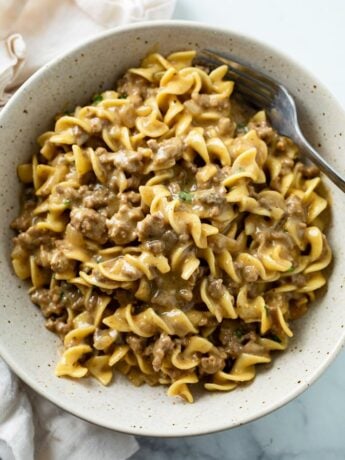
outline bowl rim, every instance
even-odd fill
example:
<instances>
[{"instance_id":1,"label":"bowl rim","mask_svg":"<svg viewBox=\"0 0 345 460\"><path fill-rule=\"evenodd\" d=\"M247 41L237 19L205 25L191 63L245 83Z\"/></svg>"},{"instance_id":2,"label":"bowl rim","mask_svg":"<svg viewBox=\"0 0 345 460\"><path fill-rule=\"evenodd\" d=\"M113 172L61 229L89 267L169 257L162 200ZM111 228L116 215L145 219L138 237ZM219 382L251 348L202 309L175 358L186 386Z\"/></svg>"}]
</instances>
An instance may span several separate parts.
<instances>
[{"instance_id":1,"label":"bowl rim","mask_svg":"<svg viewBox=\"0 0 345 460\"><path fill-rule=\"evenodd\" d=\"M211 429L192 429L185 433L182 428L171 433L167 430L160 433L146 429L146 431L136 428L127 428L117 422L113 423L106 420L100 421L89 415L82 414L77 408L71 408L55 395L50 393L49 389L37 383L32 376L21 369L20 365L13 359L0 339L0 355L15 374L34 391L58 407L84 421L121 433L138 436L164 437L168 438L198 436L219 432L245 425L262 417L284 406L299 396L317 380L334 360L345 345L345 333L338 340L333 349L321 362L314 372L302 384L296 385L295 389L291 391L278 401L273 402L265 407L261 407L254 415L247 416L243 422L229 421L220 417L218 422L213 424ZM337 106L340 111L344 112L344 108L332 91L325 85L311 72L287 53L266 42L250 34L243 34L229 28L210 25L203 22L187 20L155 20L123 25L100 33L71 48L66 52L60 54L45 64L27 79L20 87L5 106L0 113L0 122L26 89L38 78L56 66L67 57L79 51L85 50L89 45L108 37L117 35L130 30L142 30L148 28L159 28L164 27L173 29L180 27L203 30L215 33L227 34L239 40L243 40L271 51L288 63L290 63L302 73L312 78L324 92L331 96L332 105Z\"/></svg>"}]
</instances>

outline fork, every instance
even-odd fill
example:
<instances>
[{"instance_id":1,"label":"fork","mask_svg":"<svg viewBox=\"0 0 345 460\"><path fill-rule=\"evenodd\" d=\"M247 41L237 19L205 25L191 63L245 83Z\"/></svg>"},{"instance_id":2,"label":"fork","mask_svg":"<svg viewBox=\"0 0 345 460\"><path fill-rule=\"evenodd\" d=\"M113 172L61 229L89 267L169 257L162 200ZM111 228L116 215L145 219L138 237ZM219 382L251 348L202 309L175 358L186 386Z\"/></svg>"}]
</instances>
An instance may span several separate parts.
<instances>
[{"instance_id":1,"label":"fork","mask_svg":"<svg viewBox=\"0 0 345 460\"><path fill-rule=\"evenodd\" d=\"M238 59L227 53L205 49L197 53L194 63L214 67L225 64L228 68L228 77L235 82L235 87L240 94L252 105L258 108L265 110L270 120L272 125L279 133L292 139L293 141L306 156L311 161L326 175L345 193L345 179L314 149L304 136L299 126L296 105L292 96L284 86L261 72L240 62Z\"/></svg>"}]
</instances>

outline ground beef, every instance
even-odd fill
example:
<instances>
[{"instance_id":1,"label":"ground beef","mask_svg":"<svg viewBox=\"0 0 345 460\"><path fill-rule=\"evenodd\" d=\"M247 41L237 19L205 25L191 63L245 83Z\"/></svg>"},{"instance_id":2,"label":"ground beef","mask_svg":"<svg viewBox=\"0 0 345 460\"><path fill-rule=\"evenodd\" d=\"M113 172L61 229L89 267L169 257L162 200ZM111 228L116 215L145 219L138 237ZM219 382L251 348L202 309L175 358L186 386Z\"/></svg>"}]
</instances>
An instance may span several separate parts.
<instances>
[{"instance_id":1,"label":"ground beef","mask_svg":"<svg viewBox=\"0 0 345 460\"><path fill-rule=\"evenodd\" d=\"M154 344L152 352L153 356L153 362L152 360L153 369L157 372L160 370L162 363L163 360L166 355L173 347L173 342L170 337L166 333L162 333L159 338Z\"/></svg>"},{"instance_id":2,"label":"ground beef","mask_svg":"<svg viewBox=\"0 0 345 460\"><path fill-rule=\"evenodd\" d=\"M151 251L155 256L164 252L164 244L162 241L156 240L149 240L144 243L144 246L146 250Z\"/></svg>"},{"instance_id":3,"label":"ground beef","mask_svg":"<svg viewBox=\"0 0 345 460\"><path fill-rule=\"evenodd\" d=\"M85 303L84 298L78 293L77 295L76 292L73 296L73 294L67 294L69 298L68 300L69 300L71 310L78 313L83 311L85 308Z\"/></svg>"},{"instance_id":4,"label":"ground beef","mask_svg":"<svg viewBox=\"0 0 345 460\"><path fill-rule=\"evenodd\" d=\"M242 346L239 340L235 337L233 337L224 347L224 349L228 356L232 358L233 359L237 359L242 352Z\"/></svg>"},{"instance_id":5,"label":"ground beef","mask_svg":"<svg viewBox=\"0 0 345 460\"><path fill-rule=\"evenodd\" d=\"M142 337L137 336L133 334L129 334L126 338L126 341L129 346L134 352L138 354L142 354L146 346L147 339Z\"/></svg>"},{"instance_id":6,"label":"ground beef","mask_svg":"<svg viewBox=\"0 0 345 460\"><path fill-rule=\"evenodd\" d=\"M55 249L55 245L53 244L42 244L39 248L35 255L37 264L43 267L47 268L51 268L51 260L53 253Z\"/></svg>"},{"instance_id":7,"label":"ground beef","mask_svg":"<svg viewBox=\"0 0 345 460\"><path fill-rule=\"evenodd\" d=\"M24 205L21 213L20 216L13 220L11 224L11 228L19 232L23 232L27 230L32 225L32 221L35 216L33 215L33 211L37 205L37 204L36 200L29 200L24 202Z\"/></svg>"},{"instance_id":8,"label":"ground beef","mask_svg":"<svg viewBox=\"0 0 345 460\"><path fill-rule=\"evenodd\" d=\"M214 188L203 190L198 191L195 195L196 200L197 200L204 204L211 205L221 205L225 203L226 201L225 194L226 196L226 191L225 187L218 187L217 189L213 187Z\"/></svg>"},{"instance_id":9,"label":"ground beef","mask_svg":"<svg viewBox=\"0 0 345 460\"><path fill-rule=\"evenodd\" d=\"M282 176L289 174L292 170L294 166L294 162L293 159L289 158L283 158L281 162L281 166L280 175L284 175Z\"/></svg>"},{"instance_id":10,"label":"ground beef","mask_svg":"<svg viewBox=\"0 0 345 460\"><path fill-rule=\"evenodd\" d=\"M138 205L141 201L141 197L140 193L132 191L127 191L129 192L123 192L120 197L120 202L121 204L125 204Z\"/></svg>"},{"instance_id":11,"label":"ground beef","mask_svg":"<svg viewBox=\"0 0 345 460\"><path fill-rule=\"evenodd\" d=\"M149 140L147 144L152 149L154 153L153 162L153 168L158 169L170 167L174 165L177 159L181 158L183 151L183 144L182 140L178 137L173 137L159 143L155 140Z\"/></svg>"},{"instance_id":12,"label":"ground beef","mask_svg":"<svg viewBox=\"0 0 345 460\"><path fill-rule=\"evenodd\" d=\"M98 133L102 131L104 125L104 121L106 120L103 120L97 117L94 117L90 119L90 125L92 133Z\"/></svg>"},{"instance_id":13,"label":"ground beef","mask_svg":"<svg viewBox=\"0 0 345 460\"><path fill-rule=\"evenodd\" d=\"M72 132L75 138L75 143L80 146L84 144L89 138L89 134L84 131L79 125L76 125L72 127Z\"/></svg>"},{"instance_id":14,"label":"ground beef","mask_svg":"<svg viewBox=\"0 0 345 460\"><path fill-rule=\"evenodd\" d=\"M214 354L209 355L211 356L206 357L202 357L200 361L200 369L201 373L208 374L214 374L219 371L223 369L225 365L225 359L221 357Z\"/></svg>"},{"instance_id":15,"label":"ground beef","mask_svg":"<svg viewBox=\"0 0 345 460\"><path fill-rule=\"evenodd\" d=\"M70 322L71 323L66 322L67 315L63 315L55 319L53 318L49 318L47 319L45 324L46 328L52 332L56 333L62 337L66 335L73 328L73 324Z\"/></svg>"},{"instance_id":16,"label":"ground beef","mask_svg":"<svg viewBox=\"0 0 345 460\"><path fill-rule=\"evenodd\" d=\"M168 252L172 250L175 246L178 241L179 241L179 237L174 230L167 230L163 235L161 241L163 242L165 250Z\"/></svg>"},{"instance_id":17,"label":"ground beef","mask_svg":"<svg viewBox=\"0 0 345 460\"><path fill-rule=\"evenodd\" d=\"M57 185L55 188L54 193L57 195L58 199L61 203L68 202L72 204L73 203L75 204L80 202L80 199L83 193L83 189L87 189L86 185L77 189L70 186L62 185Z\"/></svg>"},{"instance_id":18,"label":"ground beef","mask_svg":"<svg viewBox=\"0 0 345 460\"><path fill-rule=\"evenodd\" d=\"M279 152L285 152L288 144L287 140L288 139L282 136L278 136L278 139L276 145L276 150Z\"/></svg>"},{"instance_id":19,"label":"ground beef","mask_svg":"<svg viewBox=\"0 0 345 460\"><path fill-rule=\"evenodd\" d=\"M123 124L129 128L134 128L137 116L135 108L132 104L126 104L119 109L119 113L120 119Z\"/></svg>"},{"instance_id":20,"label":"ground beef","mask_svg":"<svg viewBox=\"0 0 345 460\"><path fill-rule=\"evenodd\" d=\"M163 288L153 289L154 294L153 295L151 299L151 303L154 305L158 305L163 307L172 308L177 307L177 295L176 297L177 292L176 288L172 285L168 285ZM158 277L156 281L158 281L159 283L159 281Z\"/></svg>"},{"instance_id":21,"label":"ground beef","mask_svg":"<svg viewBox=\"0 0 345 460\"><path fill-rule=\"evenodd\" d=\"M290 320L294 320L299 318L308 312L308 302L309 300L306 296L303 300L303 296L298 299L292 299L289 304L289 318Z\"/></svg>"},{"instance_id":22,"label":"ground beef","mask_svg":"<svg viewBox=\"0 0 345 460\"><path fill-rule=\"evenodd\" d=\"M280 324L277 317L276 316L276 312L278 308L283 312L285 311L287 302L285 297L289 294L287 293L282 293L271 291L269 291L264 295L266 304L269 308L271 315L272 319L278 321L278 327Z\"/></svg>"},{"instance_id":23,"label":"ground beef","mask_svg":"<svg viewBox=\"0 0 345 460\"><path fill-rule=\"evenodd\" d=\"M306 279L307 281L307 276L300 273L292 276L291 277L291 282L295 285L300 288L304 287L306 284Z\"/></svg>"},{"instance_id":24,"label":"ground beef","mask_svg":"<svg viewBox=\"0 0 345 460\"><path fill-rule=\"evenodd\" d=\"M301 170L304 177L308 179L314 178L320 174L320 170L314 165L301 165Z\"/></svg>"},{"instance_id":25,"label":"ground beef","mask_svg":"<svg viewBox=\"0 0 345 460\"><path fill-rule=\"evenodd\" d=\"M281 231L277 231L263 230L264 231L257 232L254 237L255 242L265 245L270 246L276 242L287 249L291 251L295 246L294 241L289 233Z\"/></svg>"},{"instance_id":26,"label":"ground beef","mask_svg":"<svg viewBox=\"0 0 345 460\"><path fill-rule=\"evenodd\" d=\"M129 174L134 174L142 172L144 166L143 155L140 150L136 151L126 150L117 151L113 161L115 167L124 171Z\"/></svg>"},{"instance_id":27,"label":"ground beef","mask_svg":"<svg viewBox=\"0 0 345 460\"><path fill-rule=\"evenodd\" d=\"M197 93L192 95L192 99L203 109L229 110L230 110L230 99L227 97L220 98L217 94L207 95L209 94L201 94Z\"/></svg>"},{"instance_id":28,"label":"ground beef","mask_svg":"<svg viewBox=\"0 0 345 460\"><path fill-rule=\"evenodd\" d=\"M87 208L97 209L105 207L115 200L116 197L114 193L107 188L102 186L99 186L92 189L89 189L84 195L82 199L82 205ZM82 186L80 190L83 188Z\"/></svg>"},{"instance_id":29,"label":"ground beef","mask_svg":"<svg viewBox=\"0 0 345 460\"><path fill-rule=\"evenodd\" d=\"M241 353L242 349L241 338L243 333L239 325L232 322L228 320L224 320L220 326L219 339L223 347L226 354L233 359L236 359Z\"/></svg>"},{"instance_id":30,"label":"ground beef","mask_svg":"<svg viewBox=\"0 0 345 460\"><path fill-rule=\"evenodd\" d=\"M137 225L138 239L142 242L153 239L160 239L166 231L166 226L163 215L159 212L153 214L149 214Z\"/></svg>"},{"instance_id":31,"label":"ground beef","mask_svg":"<svg viewBox=\"0 0 345 460\"><path fill-rule=\"evenodd\" d=\"M187 302L188 302L192 301L193 297L193 292L191 289L187 289L183 288L184 289L180 289L177 293L177 296L181 299Z\"/></svg>"},{"instance_id":32,"label":"ground beef","mask_svg":"<svg viewBox=\"0 0 345 460\"><path fill-rule=\"evenodd\" d=\"M30 295L32 302L39 306L43 314L47 318L53 315L58 316L62 314L65 309L64 303L62 302L63 298L62 292L58 287L51 289L39 288L32 291Z\"/></svg>"},{"instance_id":33,"label":"ground beef","mask_svg":"<svg viewBox=\"0 0 345 460\"><path fill-rule=\"evenodd\" d=\"M223 279L219 278L220 279L212 279L209 283L207 289L210 296L215 299L219 299L223 296L225 291L225 287L223 285Z\"/></svg>"},{"instance_id":34,"label":"ground beef","mask_svg":"<svg viewBox=\"0 0 345 460\"><path fill-rule=\"evenodd\" d=\"M259 283L249 283L248 286L248 298L253 299L258 296L261 295L262 291L262 285Z\"/></svg>"},{"instance_id":35,"label":"ground beef","mask_svg":"<svg viewBox=\"0 0 345 460\"><path fill-rule=\"evenodd\" d=\"M68 259L65 254L63 250L58 248L53 251L50 257L50 266L53 271L57 273L62 273L71 271L75 268L76 262L75 260Z\"/></svg>"},{"instance_id":36,"label":"ground beef","mask_svg":"<svg viewBox=\"0 0 345 460\"><path fill-rule=\"evenodd\" d=\"M81 312L84 308L84 298L78 289L72 287L65 283L60 284L51 289L41 288L34 289L30 295L32 302L39 306L44 316L47 318L53 316L55 320L57 316L63 315L67 308L69 308L76 312Z\"/></svg>"},{"instance_id":37,"label":"ground beef","mask_svg":"<svg viewBox=\"0 0 345 460\"><path fill-rule=\"evenodd\" d=\"M255 282L257 281L259 277L259 273L257 268L255 266L251 265L247 265L242 268L242 272L244 280L247 282Z\"/></svg>"},{"instance_id":38,"label":"ground beef","mask_svg":"<svg viewBox=\"0 0 345 460\"><path fill-rule=\"evenodd\" d=\"M232 338L234 336L234 332L236 328L236 325L228 320L224 320L221 324L219 334L219 339L222 344L222 345L226 345Z\"/></svg>"},{"instance_id":39,"label":"ground beef","mask_svg":"<svg viewBox=\"0 0 345 460\"><path fill-rule=\"evenodd\" d=\"M107 229L108 227L109 238L117 244L126 244L136 239L138 234L137 228L137 224L143 217L142 211L140 207L132 207L127 204L122 204L116 214L112 218L107 220L106 223Z\"/></svg>"},{"instance_id":40,"label":"ground beef","mask_svg":"<svg viewBox=\"0 0 345 460\"><path fill-rule=\"evenodd\" d=\"M298 196L294 195L290 195L286 200L287 212L288 215L297 219L305 223L307 219L307 212L305 208L304 208L301 200Z\"/></svg>"},{"instance_id":41,"label":"ground beef","mask_svg":"<svg viewBox=\"0 0 345 460\"><path fill-rule=\"evenodd\" d=\"M249 128L254 128L256 131L258 136L266 142L269 143L274 139L275 134L272 128L268 123L267 121L261 121L261 122L253 124L253 126L252 127L250 122L248 125Z\"/></svg>"},{"instance_id":42,"label":"ground beef","mask_svg":"<svg viewBox=\"0 0 345 460\"><path fill-rule=\"evenodd\" d=\"M53 237L57 237L50 230L37 228L36 226L32 226L22 233L17 236L18 237L13 238L13 242L15 246L17 245L21 247L25 251L31 252L31 253L41 245L47 245L52 243Z\"/></svg>"},{"instance_id":43,"label":"ground beef","mask_svg":"<svg viewBox=\"0 0 345 460\"><path fill-rule=\"evenodd\" d=\"M140 76L131 73L127 73L118 81L117 90L123 98L124 97L131 96L131 100L136 103L140 104L143 98L146 98L147 92L151 85L147 80Z\"/></svg>"},{"instance_id":44,"label":"ground beef","mask_svg":"<svg viewBox=\"0 0 345 460\"><path fill-rule=\"evenodd\" d=\"M181 308L186 311L190 305L189 303L192 299L195 303L197 301L193 294L193 290L196 283L202 272L200 270L196 270L191 277L187 280L177 277L172 277L169 272L165 275L156 277L151 284L152 297L150 302L154 305L161 306L167 308Z\"/></svg>"},{"instance_id":45,"label":"ground beef","mask_svg":"<svg viewBox=\"0 0 345 460\"><path fill-rule=\"evenodd\" d=\"M221 212L226 201L226 190L224 187L220 187L216 188L212 187L213 188L197 191L194 196L193 204L200 204L204 210L203 217L210 217L210 218L218 216Z\"/></svg>"},{"instance_id":46,"label":"ground beef","mask_svg":"<svg viewBox=\"0 0 345 460\"><path fill-rule=\"evenodd\" d=\"M70 212L71 223L74 228L82 233L83 236L100 244L104 244L108 240L106 221L105 217L96 211L92 209L86 208L75 208Z\"/></svg>"}]
</instances>

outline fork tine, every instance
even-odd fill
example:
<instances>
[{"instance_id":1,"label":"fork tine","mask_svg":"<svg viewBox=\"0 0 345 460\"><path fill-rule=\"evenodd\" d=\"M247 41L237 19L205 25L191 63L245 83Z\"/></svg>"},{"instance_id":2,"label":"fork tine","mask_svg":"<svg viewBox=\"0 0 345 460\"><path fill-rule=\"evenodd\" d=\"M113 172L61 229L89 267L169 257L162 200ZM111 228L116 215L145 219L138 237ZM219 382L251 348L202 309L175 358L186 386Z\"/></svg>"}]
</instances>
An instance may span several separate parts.
<instances>
[{"instance_id":1,"label":"fork tine","mask_svg":"<svg viewBox=\"0 0 345 460\"><path fill-rule=\"evenodd\" d=\"M243 94L247 100L252 103L252 104L262 108L270 106L274 97L275 96L271 94L263 88L262 89L261 83L258 87L258 82L247 79L235 72L230 68L228 68L227 76L231 80L235 82L236 88L239 92ZM203 65L210 65L219 66L219 60L212 59L208 57L206 59L202 56L197 56L196 63Z\"/></svg>"},{"instance_id":2,"label":"fork tine","mask_svg":"<svg viewBox=\"0 0 345 460\"><path fill-rule=\"evenodd\" d=\"M241 83L236 82L235 84L237 87L238 91L244 98L247 102L256 107L260 109L267 109L271 107L272 103L272 99L268 98L257 92L253 89L241 84Z\"/></svg>"},{"instance_id":3,"label":"fork tine","mask_svg":"<svg viewBox=\"0 0 345 460\"><path fill-rule=\"evenodd\" d=\"M280 84L266 75L259 71L249 66L238 60L238 58L233 56L229 53L214 51L210 49L203 49L201 53L227 65L235 72L250 79L254 82L258 81L270 91L278 92L280 88Z\"/></svg>"}]
</instances>

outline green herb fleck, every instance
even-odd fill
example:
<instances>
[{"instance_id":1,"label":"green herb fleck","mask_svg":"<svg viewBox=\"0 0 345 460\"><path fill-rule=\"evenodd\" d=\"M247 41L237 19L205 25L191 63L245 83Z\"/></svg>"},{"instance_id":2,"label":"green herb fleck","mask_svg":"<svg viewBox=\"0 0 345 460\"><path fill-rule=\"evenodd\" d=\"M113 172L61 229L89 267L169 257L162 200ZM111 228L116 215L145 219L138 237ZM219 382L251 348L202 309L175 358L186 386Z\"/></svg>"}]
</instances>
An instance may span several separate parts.
<instances>
[{"instance_id":1,"label":"green herb fleck","mask_svg":"<svg viewBox=\"0 0 345 460\"><path fill-rule=\"evenodd\" d=\"M69 207L71 204L71 200L67 199L65 199L63 200L63 204L65 207Z\"/></svg>"},{"instance_id":2,"label":"green herb fleck","mask_svg":"<svg viewBox=\"0 0 345 460\"><path fill-rule=\"evenodd\" d=\"M273 334L270 334L267 338L270 340L280 343L282 342L280 338L276 335L272 333Z\"/></svg>"},{"instance_id":3,"label":"green herb fleck","mask_svg":"<svg viewBox=\"0 0 345 460\"><path fill-rule=\"evenodd\" d=\"M98 255L96 258L96 262L98 263L102 262L103 258L101 255Z\"/></svg>"},{"instance_id":4,"label":"green herb fleck","mask_svg":"<svg viewBox=\"0 0 345 460\"><path fill-rule=\"evenodd\" d=\"M92 99L92 105L96 105L100 102L103 101L103 96L99 94L95 94Z\"/></svg>"},{"instance_id":5,"label":"green herb fleck","mask_svg":"<svg viewBox=\"0 0 345 460\"><path fill-rule=\"evenodd\" d=\"M237 130L237 132L246 133L250 130L249 129L246 124L247 123L241 122L243 123L238 123L236 128Z\"/></svg>"},{"instance_id":6,"label":"green herb fleck","mask_svg":"<svg viewBox=\"0 0 345 460\"><path fill-rule=\"evenodd\" d=\"M65 295L64 291L61 291L60 294L59 300L62 301L64 299Z\"/></svg>"},{"instance_id":7,"label":"green herb fleck","mask_svg":"<svg viewBox=\"0 0 345 460\"><path fill-rule=\"evenodd\" d=\"M191 192L185 191L180 191L178 194L179 199L182 201L188 202L192 202L193 198L193 194Z\"/></svg>"},{"instance_id":8,"label":"green herb fleck","mask_svg":"<svg viewBox=\"0 0 345 460\"><path fill-rule=\"evenodd\" d=\"M120 93L118 97L118 99L126 99L128 96L129 95L125 92L121 93Z\"/></svg>"},{"instance_id":9,"label":"green herb fleck","mask_svg":"<svg viewBox=\"0 0 345 460\"><path fill-rule=\"evenodd\" d=\"M235 333L235 335L238 339L243 338L241 337L245 334L244 333L243 329L239 328L237 329L236 329L234 333Z\"/></svg>"},{"instance_id":10,"label":"green herb fleck","mask_svg":"<svg viewBox=\"0 0 345 460\"><path fill-rule=\"evenodd\" d=\"M267 314L270 314L270 310L268 306L268 305L265 304L264 307L266 311Z\"/></svg>"},{"instance_id":11,"label":"green herb fleck","mask_svg":"<svg viewBox=\"0 0 345 460\"><path fill-rule=\"evenodd\" d=\"M286 272L290 273L294 271L295 269L294 265L293 267L292 265Z\"/></svg>"}]
</instances>

